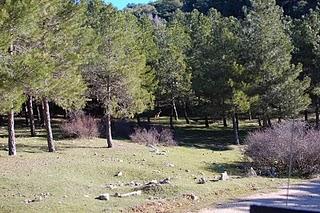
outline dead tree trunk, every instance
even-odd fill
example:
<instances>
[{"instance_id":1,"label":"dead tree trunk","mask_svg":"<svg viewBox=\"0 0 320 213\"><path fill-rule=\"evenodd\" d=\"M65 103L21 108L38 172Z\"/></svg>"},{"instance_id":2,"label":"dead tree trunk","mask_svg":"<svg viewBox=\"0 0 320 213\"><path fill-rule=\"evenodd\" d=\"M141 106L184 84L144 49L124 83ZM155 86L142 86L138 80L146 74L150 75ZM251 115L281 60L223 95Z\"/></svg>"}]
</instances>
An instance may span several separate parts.
<instances>
[{"instance_id":1,"label":"dead tree trunk","mask_svg":"<svg viewBox=\"0 0 320 213\"><path fill-rule=\"evenodd\" d=\"M235 143L236 145L240 145L239 132L238 133L237 121L237 117L236 113L233 113L232 118L233 127L234 135Z\"/></svg>"},{"instance_id":2,"label":"dead tree trunk","mask_svg":"<svg viewBox=\"0 0 320 213\"><path fill-rule=\"evenodd\" d=\"M47 138L48 150L50 152L55 152L55 147L53 139L53 135L52 131L51 122L50 110L48 98L47 97L43 98L43 103L44 113L43 111L45 124L47 134Z\"/></svg>"},{"instance_id":3,"label":"dead tree trunk","mask_svg":"<svg viewBox=\"0 0 320 213\"><path fill-rule=\"evenodd\" d=\"M34 117L33 104L33 100L31 96L29 96L27 103L28 109L29 119L30 127L31 137L35 137L36 136L35 125Z\"/></svg>"},{"instance_id":4,"label":"dead tree trunk","mask_svg":"<svg viewBox=\"0 0 320 213\"><path fill-rule=\"evenodd\" d=\"M8 114L8 143L9 155L11 156L15 156L16 154L16 142L14 126L14 112L12 109Z\"/></svg>"}]
</instances>

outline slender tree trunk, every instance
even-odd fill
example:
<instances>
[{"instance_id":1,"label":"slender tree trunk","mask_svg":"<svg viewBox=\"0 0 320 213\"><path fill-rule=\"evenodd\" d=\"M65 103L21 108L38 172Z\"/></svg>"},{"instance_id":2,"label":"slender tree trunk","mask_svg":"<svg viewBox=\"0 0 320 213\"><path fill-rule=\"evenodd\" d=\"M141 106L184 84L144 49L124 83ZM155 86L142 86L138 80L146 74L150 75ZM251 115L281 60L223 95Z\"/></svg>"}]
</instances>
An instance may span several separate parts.
<instances>
[{"instance_id":1,"label":"slender tree trunk","mask_svg":"<svg viewBox=\"0 0 320 213\"><path fill-rule=\"evenodd\" d=\"M106 115L106 132L107 144L107 148L112 148L113 146L112 132L111 121L111 114L107 112Z\"/></svg>"},{"instance_id":2,"label":"slender tree trunk","mask_svg":"<svg viewBox=\"0 0 320 213\"><path fill-rule=\"evenodd\" d=\"M235 113L236 123L237 131L239 135L240 130L239 132L239 122L238 113Z\"/></svg>"},{"instance_id":3,"label":"slender tree trunk","mask_svg":"<svg viewBox=\"0 0 320 213\"><path fill-rule=\"evenodd\" d=\"M232 118L233 127L235 142L236 145L240 145L239 134L237 126L236 116L237 118L236 113L233 113Z\"/></svg>"},{"instance_id":4,"label":"slender tree trunk","mask_svg":"<svg viewBox=\"0 0 320 213\"><path fill-rule=\"evenodd\" d=\"M308 111L306 109L304 112L305 122L308 122L309 121L308 116Z\"/></svg>"},{"instance_id":5,"label":"slender tree trunk","mask_svg":"<svg viewBox=\"0 0 320 213\"><path fill-rule=\"evenodd\" d=\"M227 120L226 116L224 114L223 117L223 125L224 127L228 127Z\"/></svg>"},{"instance_id":6,"label":"slender tree trunk","mask_svg":"<svg viewBox=\"0 0 320 213\"><path fill-rule=\"evenodd\" d=\"M249 119L251 122L252 118L252 113L250 108L249 110Z\"/></svg>"},{"instance_id":7,"label":"slender tree trunk","mask_svg":"<svg viewBox=\"0 0 320 213\"><path fill-rule=\"evenodd\" d=\"M30 127L31 137L35 137L36 136L35 125L34 117L33 104L33 100L31 96L29 96L27 103L28 109L29 119Z\"/></svg>"},{"instance_id":8,"label":"slender tree trunk","mask_svg":"<svg viewBox=\"0 0 320 213\"><path fill-rule=\"evenodd\" d=\"M269 115L267 120L268 122L268 127L272 127L272 123L270 118Z\"/></svg>"},{"instance_id":9,"label":"slender tree trunk","mask_svg":"<svg viewBox=\"0 0 320 213\"><path fill-rule=\"evenodd\" d=\"M25 125L28 126L29 126L29 118L28 113L29 115L28 110L28 109L27 105L24 104L25 119Z\"/></svg>"},{"instance_id":10,"label":"slender tree trunk","mask_svg":"<svg viewBox=\"0 0 320 213\"><path fill-rule=\"evenodd\" d=\"M268 127L268 120L267 116L263 116L263 126L264 128Z\"/></svg>"},{"instance_id":11,"label":"slender tree trunk","mask_svg":"<svg viewBox=\"0 0 320 213\"><path fill-rule=\"evenodd\" d=\"M50 110L48 98L46 96L43 100L43 104L44 112L43 111L45 124L47 135L48 151L51 152L55 152L55 147L53 139L53 135L52 131L51 122Z\"/></svg>"},{"instance_id":12,"label":"slender tree trunk","mask_svg":"<svg viewBox=\"0 0 320 213\"><path fill-rule=\"evenodd\" d=\"M39 105L40 104L36 104L37 118L38 124L39 126L43 126L42 116L41 115L41 111Z\"/></svg>"},{"instance_id":13,"label":"slender tree trunk","mask_svg":"<svg viewBox=\"0 0 320 213\"><path fill-rule=\"evenodd\" d=\"M3 126L4 121L2 115L0 115L0 126Z\"/></svg>"},{"instance_id":14,"label":"slender tree trunk","mask_svg":"<svg viewBox=\"0 0 320 213\"><path fill-rule=\"evenodd\" d=\"M316 128L319 129L319 120L320 122L319 113L319 98L317 98L316 103L316 107L315 111L316 117Z\"/></svg>"},{"instance_id":15,"label":"slender tree trunk","mask_svg":"<svg viewBox=\"0 0 320 213\"><path fill-rule=\"evenodd\" d=\"M112 148L113 146L112 133L111 118L111 114L110 109L111 111L109 104L111 101L111 87L110 78L108 75L107 83L108 101L108 105L106 111L106 132L107 144L107 148Z\"/></svg>"},{"instance_id":16,"label":"slender tree trunk","mask_svg":"<svg viewBox=\"0 0 320 213\"><path fill-rule=\"evenodd\" d=\"M209 128L209 122L207 114L205 117L205 127L208 128Z\"/></svg>"},{"instance_id":17,"label":"slender tree trunk","mask_svg":"<svg viewBox=\"0 0 320 213\"><path fill-rule=\"evenodd\" d=\"M188 116L187 109L188 107L186 101L184 104L184 117L187 124L190 124L190 121Z\"/></svg>"},{"instance_id":18,"label":"slender tree trunk","mask_svg":"<svg viewBox=\"0 0 320 213\"><path fill-rule=\"evenodd\" d=\"M150 115L148 115L147 118L148 123L150 124L151 122Z\"/></svg>"},{"instance_id":19,"label":"slender tree trunk","mask_svg":"<svg viewBox=\"0 0 320 213\"><path fill-rule=\"evenodd\" d=\"M172 108L170 116L170 128L173 129L174 129L173 118L173 116L174 112L172 111L174 111L173 108Z\"/></svg>"},{"instance_id":20,"label":"slender tree trunk","mask_svg":"<svg viewBox=\"0 0 320 213\"><path fill-rule=\"evenodd\" d=\"M8 141L9 155L11 156L15 156L16 154L16 140L15 136L14 121L14 112L12 109L8 114Z\"/></svg>"},{"instance_id":21,"label":"slender tree trunk","mask_svg":"<svg viewBox=\"0 0 320 213\"><path fill-rule=\"evenodd\" d=\"M279 115L278 119L278 123L281 123L282 121L282 119Z\"/></svg>"},{"instance_id":22,"label":"slender tree trunk","mask_svg":"<svg viewBox=\"0 0 320 213\"><path fill-rule=\"evenodd\" d=\"M141 119L139 114L136 114L136 117L138 126L141 126Z\"/></svg>"},{"instance_id":23,"label":"slender tree trunk","mask_svg":"<svg viewBox=\"0 0 320 213\"><path fill-rule=\"evenodd\" d=\"M259 127L262 127L261 118L259 116L258 121Z\"/></svg>"},{"instance_id":24,"label":"slender tree trunk","mask_svg":"<svg viewBox=\"0 0 320 213\"><path fill-rule=\"evenodd\" d=\"M175 100L173 98L172 103L172 105L174 113L175 120L178 121L179 119L179 118L176 106Z\"/></svg>"}]
</instances>

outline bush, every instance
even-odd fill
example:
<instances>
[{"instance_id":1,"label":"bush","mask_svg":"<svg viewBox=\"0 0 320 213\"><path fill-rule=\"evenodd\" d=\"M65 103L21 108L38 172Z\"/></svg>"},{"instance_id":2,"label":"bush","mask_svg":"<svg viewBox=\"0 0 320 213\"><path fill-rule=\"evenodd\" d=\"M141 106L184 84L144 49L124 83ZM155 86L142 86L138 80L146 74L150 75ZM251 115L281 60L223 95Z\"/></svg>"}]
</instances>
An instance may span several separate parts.
<instances>
[{"instance_id":1,"label":"bush","mask_svg":"<svg viewBox=\"0 0 320 213\"><path fill-rule=\"evenodd\" d=\"M263 130L259 130L249 134L246 139L247 148L246 149L245 154L252 159L255 167L260 169L260 171L271 171L280 175L288 175L288 165L292 156L292 174L298 176L309 176L320 173L320 131L312 129L305 123L300 121L293 122L291 121L287 121L283 123L275 125L274 127Z\"/></svg>"},{"instance_id":2,"label":"bush","mask_svg":"<svg viewBox=\"0 0 320 213\"><path fill-rule=\"evenodd\" d=\"M86 115L82 112L78 113L76 113L72 115L68 122L65 122L61 127L62 130L65 136L69 137L84 138L91 138L98 137L99 135L97 122L96 121L93 117Z\"/></svg>"},{"instance_id":3,"label":"bush","mask_svg":"<svg viewBox=\"0 0 320 213\"><path fill-rule=\"evenodd\" d=\"M176 141L174 140L174 136L172 131L168 129L162 128L157 128L153 127L149 129L143 128L137 128L135 129L133 134L130 135L131 140L136 143L147 145L156 145L169 146L173 146L177 145Z\"/></svg>"}]
</instances>

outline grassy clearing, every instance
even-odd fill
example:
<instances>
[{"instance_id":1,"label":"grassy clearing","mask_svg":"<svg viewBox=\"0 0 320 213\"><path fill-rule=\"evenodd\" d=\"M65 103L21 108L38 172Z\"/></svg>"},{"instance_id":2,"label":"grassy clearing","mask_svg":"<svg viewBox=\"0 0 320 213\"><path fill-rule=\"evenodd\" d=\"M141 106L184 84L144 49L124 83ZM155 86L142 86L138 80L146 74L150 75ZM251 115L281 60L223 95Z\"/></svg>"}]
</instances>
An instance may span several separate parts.
<instances>
[{"instance_id":1,"label":"grassy clearing","mask_svg":"<svg viewBox=\"0 0 320 213\"><path fill-rule=\"evenodd\" d=\"M204 129L196 125L189 127L182 125L177 130L177 137L182 143L182 147L160 148L161 151L165 151L167 155L158 155L150 150L150 148L125 141L115 141L115 149L106 149L104 139L84 140L57 140L58 152L53 154L46 152L46 142L40 131L38 138L18 137L17 141L18 147L18 156L14 158L8 156L5 150L6 144L5 131L1 128L0 149L0 212L126 212L130 211L143 212L183 212L191 210L196 210L213 203L218 203L263 190L269 190L284 183L284 179L256 178L245 178L242 166L244 162L243 156L239 147L230 145L230 129L223 129L214 125L209 129ZM112 190L107 188L106 184L125 184L133 181L141 183L153 180L160 180L168 177L172 178L171 184L165 185L160 189L146 193L138 197L121 198L111 197L111 201L100 201L93 198L102 193L121 193L133 191L133 187L125 185ZM234 179L224 182L211 182L201 185L197 184L195 178L205 177L209 179L226 170L232 175L242 176L242 178ZM40 193L50 193L47 197L40 201L26 204L24 200L36 198ZM193 193L200 197L200 201L191 201L183 198L183 193ZM18 136L26 136L26 129L21 128L18 132ZM122 177L115 176L120 171L124 172ZM173 163L174 167L168 165Z\"/></svg>"}]
</instances>

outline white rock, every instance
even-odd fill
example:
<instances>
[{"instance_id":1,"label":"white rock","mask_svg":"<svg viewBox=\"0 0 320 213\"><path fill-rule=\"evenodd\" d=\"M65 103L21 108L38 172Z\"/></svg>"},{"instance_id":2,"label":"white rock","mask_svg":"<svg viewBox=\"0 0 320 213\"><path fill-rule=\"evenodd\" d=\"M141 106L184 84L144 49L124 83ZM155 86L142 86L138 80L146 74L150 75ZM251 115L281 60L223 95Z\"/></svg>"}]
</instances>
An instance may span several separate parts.
<instances>
[{"instance_id":1,"label":"white rock","mask_svg":"<svg viewBox=\"0 0 320 213\"><path fill-rule=\"evenodd\" d=\"M102 194L95 198L99 200L104 200L109 201L110 199L110 194L106 193L105 193L103 194Z\"/></svg>"}]
</instances>

